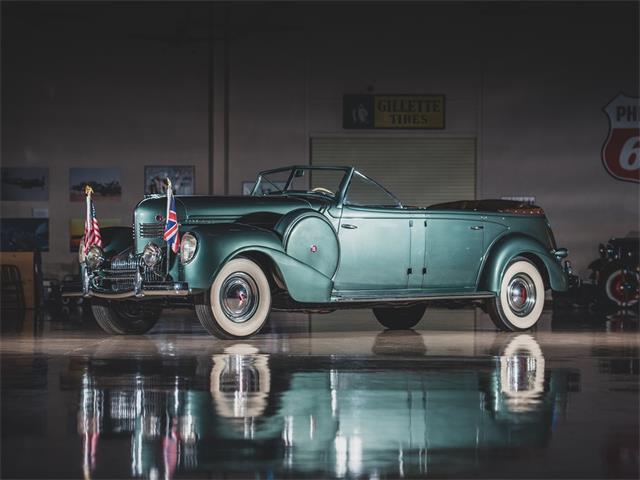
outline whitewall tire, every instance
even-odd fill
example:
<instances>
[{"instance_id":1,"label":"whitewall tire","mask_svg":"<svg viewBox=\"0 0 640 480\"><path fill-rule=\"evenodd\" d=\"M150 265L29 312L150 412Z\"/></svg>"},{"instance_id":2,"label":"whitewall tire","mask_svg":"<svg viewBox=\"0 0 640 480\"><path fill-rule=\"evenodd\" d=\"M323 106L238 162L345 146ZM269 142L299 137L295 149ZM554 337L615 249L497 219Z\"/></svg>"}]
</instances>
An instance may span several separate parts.
<instances>
[{"instance_id":1,"label":"whitewall tire","mask_svg":"<svg viewBox=\"0 0 640 480\"><path fill-rule=\"evenodd\" d=\"M501 280L499 292L496 297L488 301L488 311L493 322L500 330L511 331L522 331L532 328L539 320L544 307L545 291L543 279L537 267L526 259L518 257L506 269Z\"/></svg>"},{"instance_id":2,"label":"whitewall tire","mask_svg":"<svg viewBox=\"0 0 640 480\"><path fill-rule=\"evenodd\" d=\"M229 339L247 338L257 333L265 325L271 309L271 293L269 281L260 266L248 258L236 258L225 264L215 278L209 290L198 298L196 302L196 313L203 327L210 333L218 338Z\"/></svg>"},{"instance_id":3,"label":"whitewall tire","mask_svg":"<svg viewBox=\"0 0 640 480\"><path fill-rule=\"evenodd\" d=\"M640 284L640 273L629 268L627 272L624 271L624 267L618 264L614 264L601 273L601 284L606 296L606 300L609 303L618 307L634 307L638 302L640 297L638 287Z\"/></svg>"}]
</instances>

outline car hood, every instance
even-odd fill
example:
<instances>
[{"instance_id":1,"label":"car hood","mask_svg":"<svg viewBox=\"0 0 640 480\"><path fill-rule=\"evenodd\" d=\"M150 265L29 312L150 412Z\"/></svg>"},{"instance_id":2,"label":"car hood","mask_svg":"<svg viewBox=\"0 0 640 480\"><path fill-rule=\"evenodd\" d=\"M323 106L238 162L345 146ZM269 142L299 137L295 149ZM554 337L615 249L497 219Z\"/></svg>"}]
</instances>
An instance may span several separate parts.
<instances>
[{"instance_id":1,"label":"car hood","mask_svg":"<svg viewBox=\"0 0 640 480\"><path fill-rule=\"evenodd\" d=\"M291 196L280 195L259 197L245 196L176 196L176 207L179 223L208 223L208 221L235 221L245 216L260 213L283 215L293 210L301 208L310 208L316 210L322 210L327 207L329 201L315 196ZM151 223L164 221L166 214L166 196L155 196L146 198L136 206L135 217L136 223L145 222Z\"/></svg>"}]
</instances>

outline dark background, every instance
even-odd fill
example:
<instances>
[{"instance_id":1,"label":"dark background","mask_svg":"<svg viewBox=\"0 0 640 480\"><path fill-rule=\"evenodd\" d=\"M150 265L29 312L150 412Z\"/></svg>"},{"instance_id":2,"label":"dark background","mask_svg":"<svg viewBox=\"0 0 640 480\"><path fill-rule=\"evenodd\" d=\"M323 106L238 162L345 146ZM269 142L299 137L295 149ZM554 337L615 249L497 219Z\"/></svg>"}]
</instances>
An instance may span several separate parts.
<instances>
[{"instance_id":1,"label":"dark background","mask_svg":"<svg viewBox=\"0 0 640 480\"><path fill-rule=\"evenodd\" d=\"M476 198L531 195L547 212L560 245L568 247L579 272L597 255L597 243L638 229L638 184L613 179L602 166L601 149L610 129L603 107L620 92L638 98L639 2L498 2L332 3L2 2L2 166L49 167L50 190L48 202L2 202L2 217L31 217L33 207L50 208L50 252L44 254L45 272L53 276L75 271L74 255L69 252L69 220L83 216L82 204L69 202L69 169L73 167L108 167L121 169L121 201L96 206L99 215L130 224L132 209L144 194L144 165L195 165L197 193L239 194L242 182L253 179L259 169L311 162L311 139L318 137L359 135L342 129L342 98L344 94L388 93L401 94L432 93L446 95L446 129L411 133L419 136L474 137L476 142ZM365 135L384 135L372 130Z\"/></svg>"}]
</instances>

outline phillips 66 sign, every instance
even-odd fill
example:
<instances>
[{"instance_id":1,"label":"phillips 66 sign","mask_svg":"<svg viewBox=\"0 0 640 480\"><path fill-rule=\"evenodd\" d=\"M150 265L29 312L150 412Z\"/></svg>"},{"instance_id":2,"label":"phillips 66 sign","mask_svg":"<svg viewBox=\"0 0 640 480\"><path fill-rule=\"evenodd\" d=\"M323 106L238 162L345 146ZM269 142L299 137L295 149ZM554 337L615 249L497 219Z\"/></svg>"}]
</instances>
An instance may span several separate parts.
<instances>
[{"instance_id":1,"label":"phillips 66 sign","mask_svg":"<svg viewBox=\"0 0 640 480\"><path fill-rule=\"evenodd\" d=\"M602 161L607 172L615 178L625 181L640 182L640 112L639 99L627 96L620 93L603 109L608 116L610 128L608 135L602 149Z\"/></svg>"}]
</instances>

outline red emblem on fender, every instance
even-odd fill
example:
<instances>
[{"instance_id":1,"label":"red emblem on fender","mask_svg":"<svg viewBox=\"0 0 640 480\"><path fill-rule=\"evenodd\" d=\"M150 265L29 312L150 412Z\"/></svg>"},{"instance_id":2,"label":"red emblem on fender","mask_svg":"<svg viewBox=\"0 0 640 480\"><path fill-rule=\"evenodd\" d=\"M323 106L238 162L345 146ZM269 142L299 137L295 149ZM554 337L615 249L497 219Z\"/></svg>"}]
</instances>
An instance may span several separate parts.
<instances>
[{"instance_id":1,"label":"red emblem on fender","mask_svg":"<svg viewBox=\"0 0 640 480\"><path fill-rule=\"evenodd\" d=\"M602 161L607 172L615 178L625 181L640 182L640 107L638 98L628 97L620 92L604 109L609 119L610 128L608 136L602 149Z\"/></svg>"},{"instance_id":2,"label":"red emblem on fender","mask_svg":"<svg viewBox=\"0 0 640 480\"><path fill-rule=\"evenodd\" d=\"M318 249L317 246L318 245L313 245L310 247L310 251L313 253L316 253Z\"/></svg>"}]
</instances>

